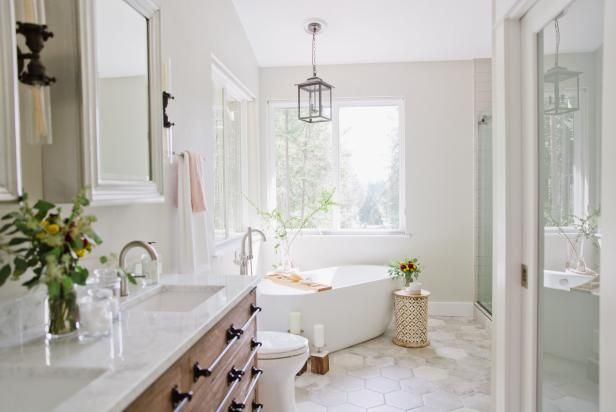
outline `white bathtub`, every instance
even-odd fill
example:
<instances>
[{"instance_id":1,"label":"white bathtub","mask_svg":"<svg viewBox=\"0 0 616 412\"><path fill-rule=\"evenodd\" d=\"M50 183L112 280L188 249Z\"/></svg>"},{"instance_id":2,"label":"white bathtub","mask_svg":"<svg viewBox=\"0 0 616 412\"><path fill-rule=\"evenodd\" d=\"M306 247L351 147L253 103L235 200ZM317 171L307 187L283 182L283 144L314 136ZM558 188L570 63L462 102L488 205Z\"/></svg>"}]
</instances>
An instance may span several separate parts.
<instances>
[{"instance_id":1,"label":"white bathtub","mask_svg":"<svg viewBox=\"0 0 616 412\"><path fill-rule=\"evenodd\" d=\"M392 292L400 286L399 282L389 278L388 267L363 265L334 267L304 272L300 274L317 282L332 285L332 289L324 292L303 291L274 283L266 279L262 280L257 288L257 303L264 309L259 318L259 330L287 331L289 327L289 313L294 311L301 312L304 335L312 342L313 324L324 324L325 330L326 350L336 351L373 338L383 334L391 321L393 304Z\"/></svg>"}]
</instances>

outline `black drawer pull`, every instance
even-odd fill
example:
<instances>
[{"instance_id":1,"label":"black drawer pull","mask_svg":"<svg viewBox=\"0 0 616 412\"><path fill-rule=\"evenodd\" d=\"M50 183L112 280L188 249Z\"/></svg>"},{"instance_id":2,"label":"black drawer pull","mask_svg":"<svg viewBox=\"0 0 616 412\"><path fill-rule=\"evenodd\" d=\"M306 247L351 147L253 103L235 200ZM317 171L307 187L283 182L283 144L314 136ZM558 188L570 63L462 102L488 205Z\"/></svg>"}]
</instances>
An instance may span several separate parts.
<instances>
[{"instance_id":1,"label":"black drawer pull","mask_svg":"<svg viewBox=\"0 0 616 412\"><path fill-rule=\"evenodd\" d=\"M259 307L251 303L250 308L251 316L240 329L235 328L233 324L228 328L226 334L227 344L220 354L216 357L209 367L202 369L197 361L193 366L193 378L195 382L201 377L209 377L213 373L214 369L220 362L226 354L241 337L241 336L248 328L250 324L262 309Z\"/></svg>"},{"instance_id":2,"label":"black drawer pull","mask_svg":"<svg viewBox=\"0 0 616 412\"><path fill-rule=\"evenodd\" d=\"M253 412L261 412L263 408L263 404L258 403L254 401L253 402L252 404Z\"/></svg>"},{"instance_id":3,"label":"black drawer pull","mask_svg":"<svg viewBox=\"0 0 616 412\"><path fill-rule=\"evenodd\" d=\"M244 410L246 406L245 404L236 402L237 401L233 400L229 408L229 412L240 412Z\"/></svg>"},{"instance_id":4,"label":"black drawer pull","mask_svg":"<svg viewBox=\"0 0 616 412\"><path fill-rule=\"evenodd\" d=\"M252 351L248 359L241 370L242 376L247 372L251 364L253 363L254 359L258 352L258 348L263 344L257 341L253 338L251 341L251 347ZM233 393L235 388L240 380L236 380L231 383L227 393L224 398L220 403L215 412L220 412L223 408L226 403Z\"/></svg>"},{"instance_id":5,"label":"black drawer pull","mask_svg":"<svg viewBox=\"0 0 616 412\"><path fill-rule=\"evenodd\" d=\"M242 329L238 329L231 325L228 329L226 333L227 344L234 340L239 339L244 332L244 330Z\"/></svg>"},{"instance_id":6,"label":"black drawer pull","mask_svg":"<svg viewBox=\"0 0 616 412\"><path fill-rule=\"evenodd\" d=\"M227 377L227 381L229 386L238 381L240 381L245 373L243 370L239 370L234 367L233 366L229 372L228 371Z\"/></svg>"},{"instance_id":7,"label":"black drawer pull","mask_svg":"<svg viewBox=\"0 0 616 412\"><path fill-rule=\"evenodd\" d=\"M171 399L173 408L173 412L179 412L185 407L187 403L191 401L193 396L193 391L185 392L180 392L177 384L172 388L171 395Z\"/></svg>"},{"instance_id":8,"label":"black drawer pull","mask_svg":"<svg viewBox=\"0 0 616 412\"><path fill-rule=\"evenodd\" d=\"M193 379L195 383L201 377L209 377L213 372L215 367L217 366L227 353L239 339L243 333L243 329L237 329L232 324L226 332L227 344L221 352L214 360L209 367L205 368L205 369L200 366L199 362L196 362L193 366Z\"/></svg>"},{"instance_id":9,"label":"black drawer pull","mask_svg":"<svg viewBox=\"0 0 616 412\"><path fill-rule=\"evenodd\" d=\"M229 408L229 412L240 412L244 410L248 401L256 386L259 380L263 373L262 370L255 367L252 367L251 371L252 379L243 401L238 403L235 399L233 399ZM254 409L254 402L253 404L253 411Z\"/></svg>"}]
</instances>

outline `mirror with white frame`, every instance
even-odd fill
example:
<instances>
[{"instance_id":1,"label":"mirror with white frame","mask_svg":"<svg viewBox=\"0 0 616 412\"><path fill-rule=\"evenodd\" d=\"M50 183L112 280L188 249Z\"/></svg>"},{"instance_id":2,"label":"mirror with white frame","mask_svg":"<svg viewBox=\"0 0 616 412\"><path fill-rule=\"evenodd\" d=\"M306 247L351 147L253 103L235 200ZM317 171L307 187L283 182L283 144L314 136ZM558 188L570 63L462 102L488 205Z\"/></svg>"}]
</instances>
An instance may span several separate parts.
<instances>
[{"instance_id":1,"label":"mirror with white frame","mask_svg":"<svg viewBox=\"0 0 616 412\"><path fill-rule=\"evenodd\" d=\"M160 20L158 7L149 0L96 0L84 6L85 14L80 17L88 22L82 35L82 47L86 51L82 65L84 72L84 89L87 95L84 108L90 122L85 131L86 148L85 179L94 203L119 203L127 201L151 201L162 200L162 135L160 71Z\"/></svg>"},{"instance_id":2,"label":"mirror with white frame","mask_svg":"<svg viewBox=\"0 0 616 412\"><path fill-rule=\"evenodd\" d=\"M0 67L0 202L14 201L21 195L19 128L19 122L16 62L15 48L16 42L13 3L9 1L2 1L0 5L0 61L4 62Z\"/></svg>"}]
</instances>

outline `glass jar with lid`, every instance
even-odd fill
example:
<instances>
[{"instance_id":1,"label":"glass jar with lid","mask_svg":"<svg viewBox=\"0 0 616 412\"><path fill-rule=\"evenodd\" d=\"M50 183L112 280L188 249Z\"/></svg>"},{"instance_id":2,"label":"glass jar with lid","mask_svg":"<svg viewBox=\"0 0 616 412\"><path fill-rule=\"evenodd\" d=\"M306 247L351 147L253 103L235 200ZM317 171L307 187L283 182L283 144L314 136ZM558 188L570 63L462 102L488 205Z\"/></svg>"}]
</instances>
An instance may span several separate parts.
<instances>
[{"instance_id":1,"label":"glass jar with lid","mask_svg":"<svg viewBox=\"0 0 616 412\"><path fill-rule=\"evenodd\" d=\"M114 321L119 318L120 310L120 278L118 275L118 270L113 268L100 268L94 270L94 277L98 287L110 290L112 295L110 305Z\"/></svg>"}]
</instances>

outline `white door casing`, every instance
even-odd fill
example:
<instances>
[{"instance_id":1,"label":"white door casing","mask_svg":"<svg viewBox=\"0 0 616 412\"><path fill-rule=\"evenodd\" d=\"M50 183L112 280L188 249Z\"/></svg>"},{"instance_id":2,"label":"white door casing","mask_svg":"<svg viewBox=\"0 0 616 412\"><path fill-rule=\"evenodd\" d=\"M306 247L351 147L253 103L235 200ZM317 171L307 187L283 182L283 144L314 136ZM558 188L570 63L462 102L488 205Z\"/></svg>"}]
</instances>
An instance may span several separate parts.
<instances>
[{"instance_id":1,"label":"white door casing","mask_svg":"<svg viewBox=\"0 0 616 412\"><path fill-rule=\"evenodd\" d=\"M494 263L493 376L493 410L499 412L535 412L537 408L537 364L539 300L539 269L541 262L539 212L539 163L537 65L537 33L563 10L571 4L573 0L517 0L506 16L493 24L494 180ZM600 310L600 344L601 348L600 377L600 410L605 411L616 410L616 392L609 387L616 379L616 329L610 320L616 313L616 277L608 274L616 274L616 253L607 252L616 248L616 161L616 102L608 97L616 95L616 77L607 75L603 77L602 196L602 248L601 261L602 275ZM616 0L605 0L604 20L603 73L616 73ZM523 288L520 281L521 263L528 266L528 289Z\"/></svg>"}]
</instances>

